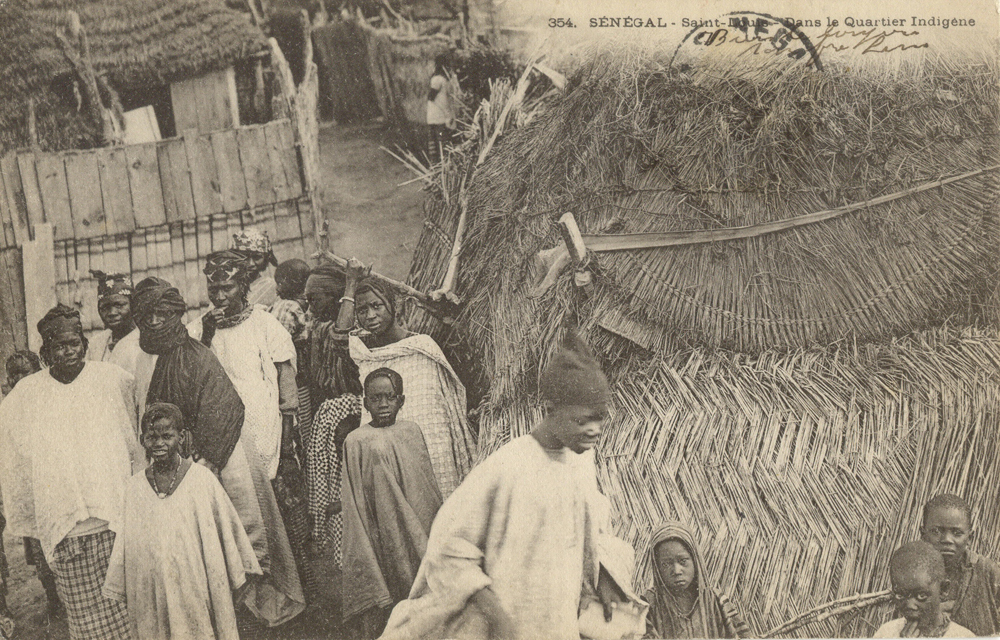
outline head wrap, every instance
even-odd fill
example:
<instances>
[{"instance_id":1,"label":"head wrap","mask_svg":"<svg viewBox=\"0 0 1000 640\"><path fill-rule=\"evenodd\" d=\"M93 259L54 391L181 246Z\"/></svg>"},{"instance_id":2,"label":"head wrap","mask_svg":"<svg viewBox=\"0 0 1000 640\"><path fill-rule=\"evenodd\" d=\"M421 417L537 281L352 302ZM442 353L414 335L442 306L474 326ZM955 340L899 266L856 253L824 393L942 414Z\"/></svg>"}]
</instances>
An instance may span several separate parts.
<instances>
[{"instance_id":1,"label":"head wrap","mask_svg":"<svg viewBox=\"0 0 1000 640\"><path fill-rule=\"evenodd\" d=\"M739 611L724 593L705 584L704 573L704 563L692 531L681 522L667 522L655 527L651 534L648 547L648 556L653 568L654 589L647 600L650 604L649 615L658 637L678 637L686 626L681 618L680 608L669 590L656 562L655 549L660 543L672 540L680 541L687 549L691 556L695 572L693 584L696 596L695 608L700 610L701 629L694 629L696 638L746 637L749 630Z\"/></svg>"},{"instance_id":2,"label":"head wrap","mask_svg":"<svg viewBox=\"0 0 1000 640\"><path fill-rule=\"evenodd\" d=\"M397 320L397 302L396 293L394 289L386 284L382 280L369 276L361 280L356 288L355 295L356 300L363 293L369 292L374 294L381 299L389 310L393 319Z\"/></svg>"},{"instance_id":3,"label":"head wrap","mask_svg":"<svg viewBox=\"0 0 1000 640\"><path fill-rule=\"evenodd\" d=\"M98 280L98 300L114 295L132 296L133 291L133 284L129 275L118 273L114 273L108 274L99 270L91 270L90 273Z\"/></svg>"},{"instance_id":4,"label":"head wrap","mask_svg":"<svg viewBox=\"0 0 1000 640\"><path fill-rule=\"evenodd\" d=\"M265 232L250 228L252 229L245 229L237 233L233 234L233 240L230 245L231 250L246 254L256 254L261 257L266 257L271 264L277 267L278 263L272 249L272 245L270 240Z\"/></svg>"},{"instance_id":5,"label":"head wrap","mask_svg":"<svg viewBox=\"0 0 1000 640\"><path fill-rule=\"evenodd\" d=\"M246 254L232 250L225 250L212 253L207 256L204 272L210 285L228 282L236 282L242 284L249 284L257 273L256 266L251 258Z\"/></svg>"},{"instance_id":6,"label":"head wrap","mask_svg":"<svg viewBox=\"0 0 1000 640\"><path fill-rule=\"evenodd\" d=\"M306 282L305 293L323 293L335 296L343 295L346 285L346 279L342 271L331 264L326 264L312 269Z\"/></svg>"},{"instance_id":7,"label":"head wrap","mask_svg":"<svg viewBox=\"0 0 1000 640\"><path fill-rule=\"evenodd\" d=\"M575 331L571 331L566 337L558 352L554 355L541 374L539 388L543 400L549 401L557 405L574 405L592 407L607 405L611 397L610 386L598 362L591 353L587 346Z\"/></svg>"},{"instance_id":8,"label":"head wrap","mask_svg":"<svg viewBox=\"0 0 1000 640\"><path fill-rule=\"evenodd\" d=\"M43 340L43 343L48 341L55 335L64 331L70 331L75 330L83 334L82 324L79 311L75 309L59 303L54 308L50 309L42 319L37 323L36 327Z\"/></svg>"},{"instance_id":9,"label":"head wrap","mask_svg":"<svg viewBox=\"0 0 1000 640\"><path fill-rule=\"evenodd\" d=\"M176 288L166 281L155 277L149 277L140 282L136 287L132 300L134 317L140 332L140 347L147 353L160 355L172 349L188 336L181 317L187 308L185 301ZM149 326L148 320L155 309L173 314L168 320L155 329Z\"/></svg>"}]
</instances>

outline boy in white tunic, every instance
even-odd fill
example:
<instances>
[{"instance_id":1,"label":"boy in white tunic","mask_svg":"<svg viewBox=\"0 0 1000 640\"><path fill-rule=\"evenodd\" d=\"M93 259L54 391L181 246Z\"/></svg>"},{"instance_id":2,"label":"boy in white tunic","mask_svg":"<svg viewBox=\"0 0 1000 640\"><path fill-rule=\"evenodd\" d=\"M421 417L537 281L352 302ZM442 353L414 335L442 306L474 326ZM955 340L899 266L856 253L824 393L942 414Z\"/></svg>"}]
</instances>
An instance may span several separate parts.
<instances>
[{"instance_id":1,"label":"boy in white tunic","mask_svg":"<svg viewBox=\"0 0 1000 640\"><path fill-rule=\"evenodd\" d=\"M443 505L432 526L426 551L409 598L395 606L382 638L516 638L579 639L578 613L583 592L594 593L598 577L598 540L609 513L607 501L598 491L592 450L600 436L611 392L598 364L579 340L573 336L543 372L540 388L547 415L529 434L511 441L475 468Z\"/></svg>"}]
</instances>

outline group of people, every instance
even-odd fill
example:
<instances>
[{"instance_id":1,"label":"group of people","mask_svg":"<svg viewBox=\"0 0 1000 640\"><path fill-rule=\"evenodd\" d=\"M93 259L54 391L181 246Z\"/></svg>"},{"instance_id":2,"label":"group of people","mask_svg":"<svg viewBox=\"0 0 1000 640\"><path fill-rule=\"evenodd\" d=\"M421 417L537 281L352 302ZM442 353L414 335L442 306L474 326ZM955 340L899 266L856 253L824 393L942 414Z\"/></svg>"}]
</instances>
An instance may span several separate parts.
<instances>
[{"instance_id":1,"label":"group of people","mask_svg":"<svg viewBox=\"0 0 1000 640\"><path fill-rule=\"evenodd\" d=\"M277 264L265 235L249 231L235 235L232 249L209 254L204 269L212 308L185 325L186 301L172 283L150 276L134 286L126 275L100 273L98 311L107 328L87 341L78 310L58 304L39 321L40 355L19 351L6 364L10 392L0 403L0 492L9 532L24 538L29 561L38 568L53 615L66 615L72 638L230 638L267 636L321 599L315 569L327 557L340 568L341 619L352 639L610 637L735 638L752 635L736 604L709 582L693 530L675 521L653 529L648 546L655 582L643 599L632 592L633 549L611 534L609 503L597 487L594 454L612 394L599 364L576 333L570 330L538 377L544 416L528 435L512 440L473 468L476 440L467 420L464 387L431 337L407 331L395 292L356 260L311 268L301 259ZM1000 632L1000 567L966 548L972 529L972 509L959 497L942 494L925 505L920 540L897 549L888 567L900 616L878 629L878 637L995 635Z\"/></svg>"}]
</instances>

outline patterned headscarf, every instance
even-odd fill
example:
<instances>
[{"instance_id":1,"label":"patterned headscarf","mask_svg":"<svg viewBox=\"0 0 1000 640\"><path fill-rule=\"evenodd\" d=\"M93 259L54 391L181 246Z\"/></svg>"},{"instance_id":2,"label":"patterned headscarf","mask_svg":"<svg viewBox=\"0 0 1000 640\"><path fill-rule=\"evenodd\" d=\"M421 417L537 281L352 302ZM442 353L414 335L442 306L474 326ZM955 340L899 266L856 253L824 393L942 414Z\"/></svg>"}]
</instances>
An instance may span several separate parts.
<instances>
[{"instance_id":1,"label":"patterned headscarf","mask_svg":"<svg viewBox=\"0 0 1000 640\"><path fill-rule=\"evenodd\" d=\"M355 298L357 298L363 293L369 292L372 293L382 300L391 313L393 320L397 320L397 302L396 291L379 279L369 276L361 280L358 285L355 292Z\"/></svg>"},{"instance_id":2,"label":"patterned headscarf","mask_svg":"<svg viewBox=\"0 0 1000 640\"><path fill-rule=\"evenodd\" d=\"M232 250L225 250L212 253L207 256L204 272L210 285L229 282L236 282L240 284L250 284L257 272L256 266L251 258L246 254Z\"/></svg>"},{"instance_id":3,"label":"patterned headscarf","mask_svg":"<svg viewBox=\"0 0 1000 640\"><path fill-rule=\"evenodd\" d=\"M131 278L127 274L115 273L109 274L99 270L91 270L90 272L98 281L98 300L114 295L131 296L134 290Z\"/></svg>"},{"instance_id":4,"label":"patterned headscarf","mask_svg":"<svg viewBox=\"0 0 1000 640\"><path fill-rule=\"evenodd\" d=\"M271 264L277 267L278 263L273 251L271 242L266 233L266 232L250 228L233 234L233 240L230 246L231 250L250 255L255 254L262 257L266 257Z\"/></svg>"},{"instance_id":5,"label":"patterned headscarf","mask_svg":"<svg viewBox=\"0 0 1000 640\"><path fill-rule=\"evenodd\" d=\"M176 347L188 335L181 318L187 307L185 301L177 289L168 282L157 277L148 277L138 284L133 295L133 313L139 330L140 346L145 353L161 355ZM158 328L152 328L148 321L153 311L158 309L163 312L173 313L172 317Z\"/></svg>"}]
</instances>

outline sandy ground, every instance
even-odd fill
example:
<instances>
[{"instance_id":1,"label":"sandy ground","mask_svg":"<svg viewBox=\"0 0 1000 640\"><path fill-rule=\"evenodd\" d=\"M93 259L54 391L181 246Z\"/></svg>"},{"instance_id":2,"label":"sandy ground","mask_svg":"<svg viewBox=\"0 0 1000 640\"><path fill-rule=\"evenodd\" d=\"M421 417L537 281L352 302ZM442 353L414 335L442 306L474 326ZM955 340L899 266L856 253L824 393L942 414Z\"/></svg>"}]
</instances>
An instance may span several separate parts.
<instances>
[{"instance_id":1,"label":"sandy ground","mask_svg":"<svg viewBox=\"0 0 1000 640\"><path fill-rule=\"evenodd\" d=\"M323 126L320 131L320 150L325 192L324 211L330 223L330 249L345 257L355 256L384 275L401 280L405 279L413 252L421 231L423 194L418 183L400 186L414 176L379 146L394 147L379 123L370 123L349 127ZM63 640L69 637L65 621L49 622L46 613L45 595L32 567L26 566L21 540L4 533L4 545L10 565L8 603L17 624L15 638L19 640ZM339 572L333 568L328 556L315 564L323 599L275 635L279 638L345 638L335 612L340 608Z\"/></svg>"}]
</instances>

